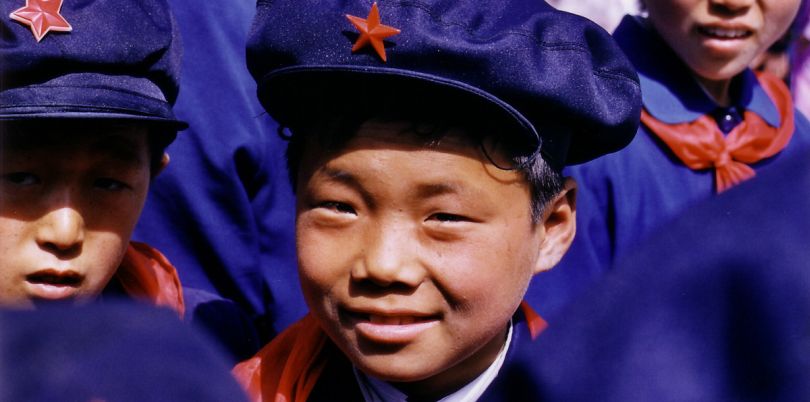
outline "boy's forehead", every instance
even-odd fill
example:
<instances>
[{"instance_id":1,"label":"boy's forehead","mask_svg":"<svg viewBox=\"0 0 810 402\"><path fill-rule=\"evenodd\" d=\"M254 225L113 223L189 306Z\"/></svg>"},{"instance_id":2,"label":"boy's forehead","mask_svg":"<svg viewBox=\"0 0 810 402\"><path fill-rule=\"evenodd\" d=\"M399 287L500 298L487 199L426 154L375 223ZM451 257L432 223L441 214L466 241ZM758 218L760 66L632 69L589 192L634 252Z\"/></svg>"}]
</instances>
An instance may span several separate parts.
<instances>
[{"instance_id":1,"label":"boy's forehead","mask_svg":"<svg viewBox=\"0 0 810 402\"><path fill-rule=\"evenodd\" d=\"M356 134L339 147L330 148L317 141L311 141L302 160L302 168L333 181L344 182L360 182L359 176L401 176L401 186L412 185L430 192L438 188L445 192L464 192L460 183L468 183L467 179L472 177L493 179L502 183L512 183L525 181L523 176L516 171L504 169L493 163L491 158L482 149L479 142L473 139L460 128L447 128L444 135L428 141L422 133L416 133L413 125L406 121L369 121L359 127ZM478 177L474 174L458 177L458 168L466 172L477 171L484 174Z\"/></svg>"}]
</instances>

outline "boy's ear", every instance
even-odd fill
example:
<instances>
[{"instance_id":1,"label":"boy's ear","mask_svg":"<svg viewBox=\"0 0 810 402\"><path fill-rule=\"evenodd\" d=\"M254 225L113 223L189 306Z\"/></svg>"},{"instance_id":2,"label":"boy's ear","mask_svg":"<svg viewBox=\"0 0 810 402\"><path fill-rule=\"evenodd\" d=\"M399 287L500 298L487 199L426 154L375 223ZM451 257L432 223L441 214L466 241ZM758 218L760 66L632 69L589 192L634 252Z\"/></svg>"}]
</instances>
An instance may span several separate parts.
<instances>
[{"instance_id":1,"label":"boy's ear","mask_svg":"<svg viewBox=\"0 0 810 402\"><path fill-rule=\"evenodd\" d=\"M541 241L537 263L535 267L534 274L552 269L560 261L569 248L574 238L576 230L576 192L577 184L571 177L565 179L563 189L546 208L536 230L541 230L544 235Z\"/></svg>"},{"instance_id":2,"label":"boy's ear","mask_svg":"<svg viewBox=\"0 0 810 402\"><path fill-rule=\"evenodd\" d=\"M159 166L151 172L151 178L153 179L166 168L170 161L170 156L166 153L164 152L161 158Z\"/></svg>"}]
</instances>

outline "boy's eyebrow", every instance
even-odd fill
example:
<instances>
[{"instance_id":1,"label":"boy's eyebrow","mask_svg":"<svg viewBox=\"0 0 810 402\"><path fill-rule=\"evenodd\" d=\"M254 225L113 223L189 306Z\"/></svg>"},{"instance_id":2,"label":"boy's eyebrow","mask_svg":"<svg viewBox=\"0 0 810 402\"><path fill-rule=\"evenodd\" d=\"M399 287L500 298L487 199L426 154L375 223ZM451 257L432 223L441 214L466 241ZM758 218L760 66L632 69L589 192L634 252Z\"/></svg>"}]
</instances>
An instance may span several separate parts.
<instances>
[{"instance_id":1,"label":"boy's eyebrow","mask_svg":"<svg viewBox=\"0 0 810 402\"><path fill-rule=\"evenodd\" d=\"M360 193L365 202L369 203L373 200L371 196L365 189L358 178L349 172L344 170L331 167L324 167L322 171L330 180L340 183L352 188Z\"/></svg>"},{"instance_id":2,"label":"boy's eyebrow","mask_svg":"<svg viewBox=\"0 0 810 402\"><path fill-rule=\"evenodd\" d=\"M416 196L419 198L429 198L451 193L456 194L465 192L462 187L455 183L429 183L427 184L422 184L417 187Z\"/></svg>"}]
</instances>

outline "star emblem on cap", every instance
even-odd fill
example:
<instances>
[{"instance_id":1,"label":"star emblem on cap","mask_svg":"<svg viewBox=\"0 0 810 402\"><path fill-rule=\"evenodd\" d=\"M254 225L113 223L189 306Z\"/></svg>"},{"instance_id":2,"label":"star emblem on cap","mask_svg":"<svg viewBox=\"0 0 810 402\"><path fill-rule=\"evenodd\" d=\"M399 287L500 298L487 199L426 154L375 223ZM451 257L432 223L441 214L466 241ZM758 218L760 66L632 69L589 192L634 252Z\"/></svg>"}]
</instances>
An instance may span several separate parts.
<instances>
[{"instance_id":1,"label":"star emblem on cap","mask_svg":"<svg viewBox=\"0 0 810 402\"><path fill-rule=\"evenodd\" d=\"M351 50L354 52L367 46L370 44L383 61L387 61L383 40L389 37L400 33L400 30L380 23L380 17L378 7L375 1L366 19L347 14L346 16L359 32L360 36L354 44Z\"/></svg>"},{"instance_id":2,"label":"star emblem on cap","mask_svg":"<svg viewBox=\"0 0 810 402\"><path fill-rule=\"evenodd\" d=\"M66 32L70 32L72 28L65 18L60 14L63 0L26 0L26 5L12 12L9 16L12 19L30 27L35 38L39 43L47 33L53 31Z\"/></svg>"}]
</instances>

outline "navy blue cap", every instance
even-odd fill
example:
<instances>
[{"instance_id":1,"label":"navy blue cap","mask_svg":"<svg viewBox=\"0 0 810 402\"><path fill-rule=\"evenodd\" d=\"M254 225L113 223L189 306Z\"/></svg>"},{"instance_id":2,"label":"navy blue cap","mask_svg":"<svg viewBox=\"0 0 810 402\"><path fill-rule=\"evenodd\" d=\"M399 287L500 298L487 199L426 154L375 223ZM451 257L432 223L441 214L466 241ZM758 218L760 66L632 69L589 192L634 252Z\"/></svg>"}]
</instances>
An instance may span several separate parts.
<instances>
[{"instance_id":1,"label":"navy blue cap","mask_svg":"<svg viewBox=\"0 0 810 402\"><path fill-rule=\"evenodd\" d=\"M224 401L247 401L247 397L230 373L230 366L220 351L206 338L179 320L175 312L139 304L107 301L83 306L51 305L32 311L0 311L0 401L107 401L114 402L173 401L215 402Z\"/></svg>"},{"instance_id":2,"label":"navy blue cap","mask_svg":"<svg viewBox=\"0 0 810 402\"><path fill-rule=\"evenodd\" d=\"M172 128L183 129L188 125L174 117L172 106L178 94L178 78L181 54L179 34L165 0L102 0L64 1L59 12L62 22L51 13L44 16L34 9L53 7L62 0L14 0L0 2L0 120L20 120L54 118L87 119L116 119L139 120L165 124ZM41 19L72 30L68 32L52 30L37 40L36 30L22 22L25 18Z\"/></svg>"},{"instance_id":3,"label":"navy blue cap","mask_svg":"<svg viewBox=\"0 0 810 402\"><path fill-rule=\"evenodd\" d=\"M515 128L514 132L534 151L539 149L557 165L580 163L620 149L630 142L637 129L641 106L638 78L632 66L607 32L586 19L556 10L544 2L535 0L420 1L378 1L381 24L400 29L400 33L383 39L387 62L370 46L352 52L358 33L346 14L366 18L372 7L371 0L259 0L247 50L248 67L258 84L259 98L265 108L280 124L288 126L325 105L319 99L346 105L370 100L375 102L394 97L428 101L439 95L461 100L462 114L473 116L486 113ZM448 101L436 107L453 107Z\"/></svg>"}]
</instances>

